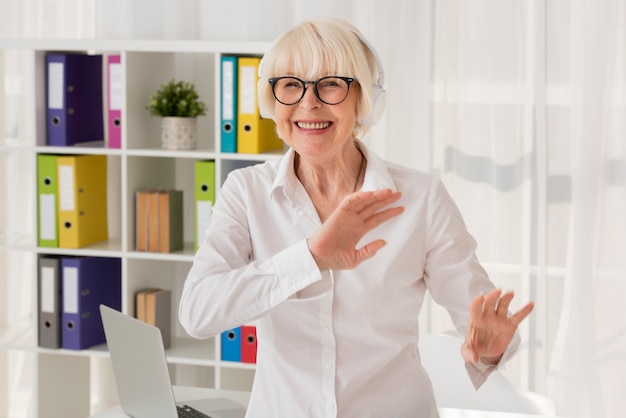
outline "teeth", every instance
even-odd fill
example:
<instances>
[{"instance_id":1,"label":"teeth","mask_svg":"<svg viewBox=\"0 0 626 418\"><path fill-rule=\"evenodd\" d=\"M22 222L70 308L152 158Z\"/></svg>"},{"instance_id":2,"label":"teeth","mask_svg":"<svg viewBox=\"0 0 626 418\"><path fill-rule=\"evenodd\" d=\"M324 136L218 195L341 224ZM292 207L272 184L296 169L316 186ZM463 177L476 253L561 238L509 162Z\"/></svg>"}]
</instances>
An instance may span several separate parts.
<instances>
[{"instance_id":1,"label":"teeth","mask_svg":"<svg viewBox=\"0 0 626 418\"><path fill-rule=\"evenodd\" d=\"M297 122L297 126L300 128L305 129L324 129L326 128L331 124L328 122L309 123L303 122Z\"/></svg>"}]
</instances>

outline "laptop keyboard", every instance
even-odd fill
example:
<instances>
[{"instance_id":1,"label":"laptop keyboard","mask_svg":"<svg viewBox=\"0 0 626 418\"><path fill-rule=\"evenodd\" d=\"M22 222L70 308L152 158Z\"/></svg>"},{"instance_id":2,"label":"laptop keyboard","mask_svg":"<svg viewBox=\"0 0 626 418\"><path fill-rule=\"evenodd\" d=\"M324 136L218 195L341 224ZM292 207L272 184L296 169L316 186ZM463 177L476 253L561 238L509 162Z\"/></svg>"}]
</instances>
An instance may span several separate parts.
<instances>
[{"instance_id":1,"label":"laptop keyboard","mask_svg":"<svg viewBox=\"0 0 626 418\"><path fill-rule=\"evenodd\" d=\"M181 418L211 418L211 417L187 405L183 405L185 406L177 406L178 413L178 417Z\"/></svg>"}]
</instances>

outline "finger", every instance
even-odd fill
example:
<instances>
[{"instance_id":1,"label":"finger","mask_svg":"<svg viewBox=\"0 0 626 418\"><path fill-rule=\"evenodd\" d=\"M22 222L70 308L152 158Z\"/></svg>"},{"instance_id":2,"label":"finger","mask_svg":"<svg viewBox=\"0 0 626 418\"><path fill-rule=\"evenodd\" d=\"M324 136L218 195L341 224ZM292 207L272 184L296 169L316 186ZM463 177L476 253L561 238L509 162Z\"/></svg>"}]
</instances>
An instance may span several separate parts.
<instances>
[{"instance_id":1,"label":"finger","mask_svg":"<svg viewBox=\"0 0 626 418\"><path fill-rule=\"evenodd\" d=\"M401 206L397 207L393 207L376 213L365 220L365 226L370 230L391 219L398 216L404 212L404 207Z\"/></svg>"},{"instance_id":2,"label":"finger","mask_svg":"<svg viewBox=\"0 0 626 418\"><path fill-rule=\"evenodd\" d=\"M368 259L372 257L382 248L386 245L386 241L379 239L367 244L361 248L357 250L357 259L359 263Z\"/></svg>"},{"instance_id":3,"label":"finger","mask_svg":"<svg viewBox=\"0 0 626 418\"><path fill-rule=\"evenodd\" d=\"M381 190L358 192L353 193L345 197L340 206L344 210L355 212L361 216L368 217L381 209L386 207L400 199L401 195L401 192L388 189L381 189Z\"/></svg>"},{"instance_id":4,"label":"finger","mask_svg":"<svg viewBox=\"0 0 626 418\"><path fill-rule=\"evenodd\" d=\"M498 301L497 308L497 314L500 315L504 315L504 316L508 315L508 310L511 302L514 296L514 292L510 291L504 294Z\"/></svg>"},{"instance_id":5,"label":"finger","mask_svg":"<svg viewBox=\"0 0 626 418\"><path fill-rule=\"evenodd\" d=\"M371 197L366 205L361 208L360 214L366 216L366 217L398 201L401 197L402 193L398 191L394 192L390 189L373 191Z\"/></svg>"},{"instance_id":6,"label":"finger","mask_svg":"<svg viewBox=\"0 0 626 418\"><path fill-rule=\"evenodd\" d=\"M483 308L483 312L488 313L494 313L496 308L497 303L501 295L501 289L495 289L490 292L489 292L485 298L485 300Z\"/></svg>"},{"instance_id":7,"label":"finger","mask_svg":"<svg viewBox=\"0 0 626 418\"><path fill-rule=\"evenodd\" d=\"M527 304L521 309L510 317L510 321L516 326L517 326L532 312L534 308L534 302L530 302Z\"/></svg>"}]
</instances>

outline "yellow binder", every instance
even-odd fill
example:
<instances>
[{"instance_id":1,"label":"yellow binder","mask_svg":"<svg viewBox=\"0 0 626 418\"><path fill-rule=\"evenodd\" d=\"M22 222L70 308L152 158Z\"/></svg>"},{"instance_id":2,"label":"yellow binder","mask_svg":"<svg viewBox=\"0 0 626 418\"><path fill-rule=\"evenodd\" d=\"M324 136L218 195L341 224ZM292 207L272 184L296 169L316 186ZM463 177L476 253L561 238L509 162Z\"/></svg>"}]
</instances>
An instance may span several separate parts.
<instances>
[{"instance_id":1,"label":"yellow binder","mask_svg":"<svg viewBox=\"0 0 626 418\"><path fill-rule=\"evenodd\" d=\"M107 208L107 157L103 155L60 155L57 157L58 193L59 247L64 248L80 248L108 239Z\"/></svg>"},{"instance_id":2,"label":"yellow binder","mask_svg":"<svg viewBox=\"0 0 626 418\"><path fill-rule=\"evenodd\" d=\"M238 63L238 78L239 82L238 97L237 142L237 153L260 153L271 150L280 149L283 147L283 142L277 135L275 123L270 119L262 118L259 112L257 87L258 77L258 68L261 58L259 57L240 57Z\"/></svg>"}]
</instances>

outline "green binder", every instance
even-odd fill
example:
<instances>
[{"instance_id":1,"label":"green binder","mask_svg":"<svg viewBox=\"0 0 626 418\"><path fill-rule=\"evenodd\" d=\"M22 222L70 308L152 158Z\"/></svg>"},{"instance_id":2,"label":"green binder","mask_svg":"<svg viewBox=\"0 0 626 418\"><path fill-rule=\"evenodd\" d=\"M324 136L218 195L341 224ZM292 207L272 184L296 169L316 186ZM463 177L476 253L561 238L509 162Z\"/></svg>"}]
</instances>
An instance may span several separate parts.
<instances>
[{"instance_id":1,"label":"green binder","mask_svg":"<svg viewBox=\"0 0 626 418\"><path fill-rule=\"evenodd\" d=\"M57 156L48 154L37 154L37 195L38 217L38 246L43 247L51 247L55 248L59 246L58 221L57 207L58 193L57 160Z\"/></svg>"},{"instance_id":2,"label":"green binder","mask_svg":"<svg viewBox=\"0 0 626 418\"><path fill-rule=\"evenodd\" d=\"M209 227L210 223L212 208L215 202L215 161L211 160L202 160L195 163L195 249L197 250L205 238L205 234Z\"/></svg>"}]
</instances>

